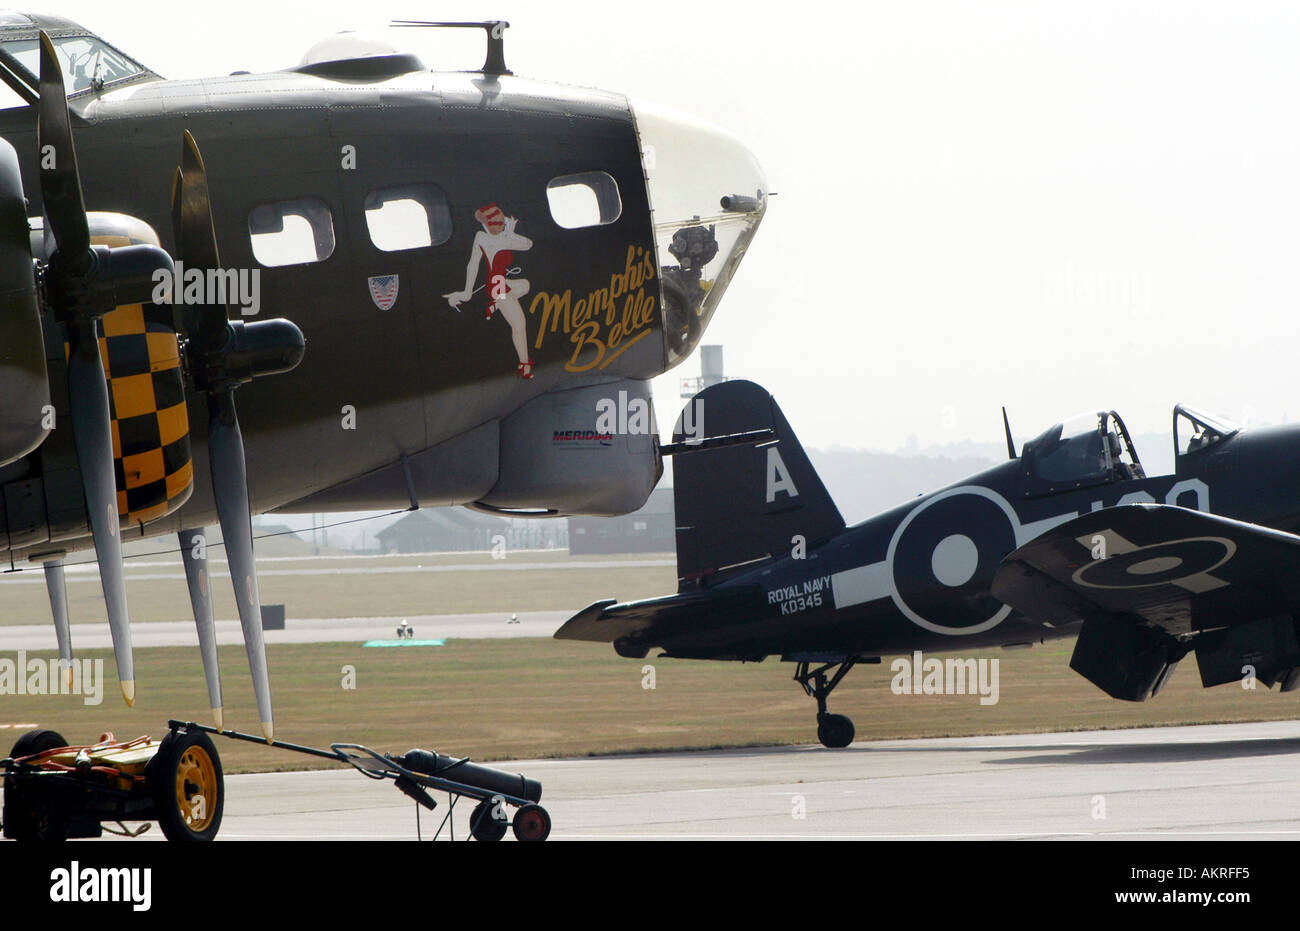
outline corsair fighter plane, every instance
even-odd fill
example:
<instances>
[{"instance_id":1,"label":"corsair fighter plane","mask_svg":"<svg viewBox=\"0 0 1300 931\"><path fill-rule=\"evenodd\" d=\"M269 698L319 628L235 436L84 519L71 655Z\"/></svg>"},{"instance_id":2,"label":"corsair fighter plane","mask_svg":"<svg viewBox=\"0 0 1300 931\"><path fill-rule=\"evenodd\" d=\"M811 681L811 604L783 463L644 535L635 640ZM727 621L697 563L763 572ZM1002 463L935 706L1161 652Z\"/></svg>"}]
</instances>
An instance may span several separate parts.
<instances>
[{"instance_id":1,"label":"corsair fighter plane","mask_svg":"<svg viewBox=\"0 0 1300 931\"><path fill-rule=\"evenodd\" d=\"M1175 471L1148 477L1119 414L1101 409L1053 426L1016 452L1007 427L1008 461L950 487L927 494L848 528L773 398L757 384L735 380L707 388L692 400L678 423L674 463L679 592L634 603L597 602L566 622L555 637L610 642L622 656L643 657L654 647L670 657L757 662L771 655L796 664L795 678L817 703L818 737L828 747L843 747L853 740L854 726L845 715L827 713L826 699L851 668L893 654L1025 645L1078 635L1070 666L1116 699L1142 701L1158 693L1181 658L1194 651L1205 687L1241 680L1247 674L1287 692L1300 685L1300 536L1300 426L1245 430L1180 404L1173 411ZM693 444L681 432L686 416L704 423L709 439Z\"/></svg>"}]
</instances>

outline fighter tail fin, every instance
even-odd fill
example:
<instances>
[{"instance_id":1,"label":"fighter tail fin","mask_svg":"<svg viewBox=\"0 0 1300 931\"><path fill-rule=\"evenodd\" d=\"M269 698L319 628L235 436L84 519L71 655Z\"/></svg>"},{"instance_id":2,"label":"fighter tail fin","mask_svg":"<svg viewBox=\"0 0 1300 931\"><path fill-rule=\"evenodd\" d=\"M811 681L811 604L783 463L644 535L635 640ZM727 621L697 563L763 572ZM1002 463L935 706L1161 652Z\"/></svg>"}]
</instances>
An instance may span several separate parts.
<instances>
[{"instance_id":1,"label":"fighter tail fin","mask_svg":"<svg viewBox=\"0 0 1300 931\"><path fill-rule=\"evenodd\" d=\"M845 527L844 521L774 399L765 389L749 381L737 380L714 385L697 394L683 411L674 429L674 444L681 444L674 460L674 489L679 587L694 588L702 579L772 555L784 555L817 546ZM691 440L738 435L763 430L773 430L773 439L754 444L714 446L691 450Z\"/></svg>"}]
</instances>

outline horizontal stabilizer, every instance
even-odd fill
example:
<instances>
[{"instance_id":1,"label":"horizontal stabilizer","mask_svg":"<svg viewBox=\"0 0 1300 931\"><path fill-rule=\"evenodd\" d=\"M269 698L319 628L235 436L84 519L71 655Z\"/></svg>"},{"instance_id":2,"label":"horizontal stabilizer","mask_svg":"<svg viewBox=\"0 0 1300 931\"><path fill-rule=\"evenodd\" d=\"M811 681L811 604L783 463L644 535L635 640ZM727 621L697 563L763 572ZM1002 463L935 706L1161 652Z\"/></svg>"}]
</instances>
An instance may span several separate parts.
<instances>
[{"instance_id":1,"label":"horizontal stabilizer","mask_svg":"<svg viewBox=\"0 0 1300 931\"><path fill-rule=\"evenodd\" d=\"M556 639L611 642L622 655L641 656L651 646L688 650L700 654L722 654L734 649L737 639L746 636L745 627L759 614L764 596L761 587L748 585L719 591L692 592L624 603L607 600L597 601L572 617L553 634Z\"/></svg>"},{"instance_id":2,"label":"horizontal stabilizer","mask_svg":"<svg viewBox=\"0 0 1300 931\"><path fill-rule=\"evenodd\" d=\"M603 642L611 642L621 635L619 625L608 620L601 621L606 609L617 604L617 599L603 599L588 606L564 623L554 634L555 639L564 639Z\"/></svg>"}]
</instances>

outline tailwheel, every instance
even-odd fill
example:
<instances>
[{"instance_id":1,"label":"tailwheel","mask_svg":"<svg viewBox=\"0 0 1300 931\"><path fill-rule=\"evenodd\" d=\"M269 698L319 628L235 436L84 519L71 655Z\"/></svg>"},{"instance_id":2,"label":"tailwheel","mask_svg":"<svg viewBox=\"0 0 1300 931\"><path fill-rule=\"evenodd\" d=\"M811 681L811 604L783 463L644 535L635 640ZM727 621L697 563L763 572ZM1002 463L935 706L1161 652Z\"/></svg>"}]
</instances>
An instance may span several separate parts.
<instances>
[{"instance_id":1,"label":"tailwheel","mask_svg":"<svg viewBox=\"0 0 1300 931\"><path fill-rule=\"evenodd\" d=\"M818 739L826 748L843 748L852 743L855 733L854 725L848 717L838 714L819 715L818 726Z\"/></svg>"},{"instance_id":2,"label":"tailwheel","mask_svg":"<svg viewBox=\"0 0 1300 931\"><path fill-rule=\"evenodd\" d=\"M472 837L476 840L482 842L494 842L502 840L507 830L507 824L505 820L499 819L494 815L504 806L504 801L497 799L485 799L476 806L471 814L470 831Z\"/></svg>"},{"instance_id":3,"label":"tailwheel","mask_svg":"<svg viewBox=\"0 0 1300 931\"><path fill-rule=\"evenodd\" d=\"M154 801L155 815L165 836L171 841L209 841L214 839L219 829L224 807L224 780L219 756L210 739L202 732L187 733L174 730L163 739L157 752L146 768L146 778Z\"/></svg>"},{"instance_id":4,"label":"tailwheel","mask_svg":"<svg viewBox=\"0 0 1300 931\"><path fill-rule=\"evenodd\" d=\"M837 662L826 662L814 668L808 660L798 662L794 678L808 694L816 700L818 705L818 739L826 748L843 748L851 744L855 735L854 725L847 716L828 713L827 708L827 698L848 672L864 658L857 656L849 656Z\"/></svg>"},{"instance_id":5,"label":"tailwheel","mask_svg":"<svg viewBox=\"0 0 1300 931\"><path fill-rule=\"evenodd\" d=\"M530 803L520 807L513 818L512 829L517 840L528 842L538 842L546 840L551 830L551 820L546 810L539 805Z\"/></svg>"}]
</instances>

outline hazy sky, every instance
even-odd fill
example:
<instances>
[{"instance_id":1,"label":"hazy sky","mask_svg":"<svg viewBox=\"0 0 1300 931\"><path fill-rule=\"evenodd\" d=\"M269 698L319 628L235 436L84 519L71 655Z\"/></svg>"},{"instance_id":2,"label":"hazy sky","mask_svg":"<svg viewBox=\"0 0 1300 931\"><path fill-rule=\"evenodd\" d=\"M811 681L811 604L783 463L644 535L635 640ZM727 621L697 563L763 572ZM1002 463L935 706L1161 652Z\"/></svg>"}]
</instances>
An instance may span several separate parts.
<instances>
[{"instance_id":1,"label":"hazy sky","mask_svg":"<svg viewBox=\"0 0 1300 931\"><path fill-rule=\"evenodd\" d=\"M756 153L777 196L705 339L725 344L728 373L752 378L773 390L805 444L897 448L913 433L921 444L1000 439L999 405L1006 404L1021 438L1081 409L1118 408L1134 432L1167 431L1172 404L1182 399L1239 420L1276 421L1300 415L1295 339L1300 245L1300 123L1294 113L1300 78L1300 6L1279 3L923 2L801 4L662 2L651 5L505 0L483 3L326 3L306 5L69 2L59 8L170 78L293 66L314 41L340 29L373 27L394 18L508 19L506 61L518 75L595 86L675 106L731 130ZM676 378L699 373L695 358L656 383L661 425L670 424L678 409ZM452 67L478 64L476 44Z\"/></svg>"}]
</instances>

